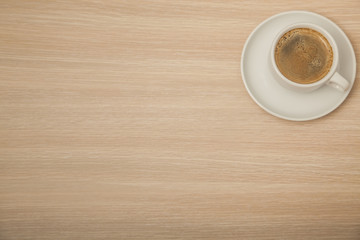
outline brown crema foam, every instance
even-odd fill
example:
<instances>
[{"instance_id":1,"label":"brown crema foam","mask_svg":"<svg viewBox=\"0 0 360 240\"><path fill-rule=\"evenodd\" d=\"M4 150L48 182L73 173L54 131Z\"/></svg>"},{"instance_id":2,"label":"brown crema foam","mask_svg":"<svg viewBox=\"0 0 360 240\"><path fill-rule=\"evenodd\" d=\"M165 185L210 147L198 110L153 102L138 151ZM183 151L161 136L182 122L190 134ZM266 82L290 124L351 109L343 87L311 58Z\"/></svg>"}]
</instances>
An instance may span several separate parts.
<instances>
[{"instance_id":1,"label":"brown crema foam","mask_svg":"<svg viewBox=\"0 0 360 240\"><path fill-rule=\"evenodd\" d=\"M330 70L333 62L333 51L331 46L327 39L320 33L314 30L307 28L296 28L285 33L278 42L275 49L275 61L278 68L285 77L294 82L302 84L310 84L318 81L325 77Z\"/></svg>"}]
</instances>

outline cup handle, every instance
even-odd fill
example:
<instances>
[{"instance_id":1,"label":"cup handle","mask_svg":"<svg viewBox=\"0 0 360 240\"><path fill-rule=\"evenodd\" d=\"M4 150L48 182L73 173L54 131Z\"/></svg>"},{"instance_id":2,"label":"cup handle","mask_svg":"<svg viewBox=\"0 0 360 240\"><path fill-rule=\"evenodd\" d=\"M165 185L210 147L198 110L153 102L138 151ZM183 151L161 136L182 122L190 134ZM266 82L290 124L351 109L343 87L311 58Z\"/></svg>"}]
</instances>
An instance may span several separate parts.
<instances>
[{"instance_id":1,"label":"cup handle","mask_svg":"<svg viewBox=\"0 0 360 240\"><path fill-rule=\"evenodd\" d=\"M346 91L349 87L350 84L349 81L348 81L337 72L335 72L335 73L327 83L329 85L340 91Z\"/></svg>"}]
</instances>

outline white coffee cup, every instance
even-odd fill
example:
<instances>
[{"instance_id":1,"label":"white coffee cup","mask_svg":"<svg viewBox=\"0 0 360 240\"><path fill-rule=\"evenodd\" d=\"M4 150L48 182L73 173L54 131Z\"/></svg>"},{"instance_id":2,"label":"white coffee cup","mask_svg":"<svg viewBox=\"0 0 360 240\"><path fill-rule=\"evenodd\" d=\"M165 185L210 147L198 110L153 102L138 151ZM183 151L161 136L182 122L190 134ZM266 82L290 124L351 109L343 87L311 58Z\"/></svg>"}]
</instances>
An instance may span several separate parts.
<instances>
[{"instance_id":1,"label":"white coffee cup","mask_svg":"<svg viewBox=\"0 0 360 240\"><path fill-rule=\"evenodd\" d=\"M279 32L275 38L271 47L270 56L270 67L275 78L281 85L289 89L299 92L309 92L317 89L322 86L327 85L331 86L340 91L346 91L350 85L349 81L348 81L337 72L339 65L339 57L338 48L335 41L331 35L325 30L321 27L317 25L309 23L297 23L286 27ZM327 39L330 44L332 48L333 54L333 60L332 65L329 72L321 79L313 83L307 84L303 84L294 82L285 77L279 70L275 61L275 50L279 40L286 33L291 30L298 28L307 28L312 29L320 33Z\"/></svg>"}]
</instances>

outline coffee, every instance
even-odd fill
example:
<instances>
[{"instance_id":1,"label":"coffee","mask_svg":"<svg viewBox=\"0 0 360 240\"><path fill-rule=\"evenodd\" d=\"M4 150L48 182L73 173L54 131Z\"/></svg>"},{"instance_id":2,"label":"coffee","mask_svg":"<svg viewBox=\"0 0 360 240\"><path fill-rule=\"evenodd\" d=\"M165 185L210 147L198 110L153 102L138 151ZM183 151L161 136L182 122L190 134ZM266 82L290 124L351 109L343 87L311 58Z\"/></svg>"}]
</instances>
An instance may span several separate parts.
<instances>
[{"instance_id":1,"label":"coffee","mask_svg":"<svg viewBox=\"0 0 360 240\"><path fill-rule=\"evenodd\" d=\"M275 61L278 68L283 75L288 79L294 82L302 84L308 84L316 82L320 80L327 75L331 68L333 60L333 53L331 45L325 37L320 33L309 28L296 28L285 33L279 40L275 49Z\"/></svg>"}]
</instances>

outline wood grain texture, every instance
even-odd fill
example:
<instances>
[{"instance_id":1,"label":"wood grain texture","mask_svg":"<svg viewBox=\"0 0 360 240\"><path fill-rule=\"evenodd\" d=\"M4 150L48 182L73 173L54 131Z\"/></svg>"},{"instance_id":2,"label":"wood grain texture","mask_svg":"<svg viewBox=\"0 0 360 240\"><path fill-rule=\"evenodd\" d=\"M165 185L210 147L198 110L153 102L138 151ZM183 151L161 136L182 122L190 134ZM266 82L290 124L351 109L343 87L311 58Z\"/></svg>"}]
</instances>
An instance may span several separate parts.
<instances>
[{"instance_id":1,"label":"wood grain texture","mask_svg":"<svg viewBox=\"0 0 360 240\"><path fill-rule=\"evenodd\" d=\"M360 239L360 90L358 77L351 93L342 106L328 116L310 122L290 122L273 117L259 108L248 95L241 80L240 65L241 52L247 37L260 22L277 13L289 10L308 10L324 15L339 25L349 37L355 49L358 63L360 52L360 0L326 1L250 1L196 0L60 1L13 1L0 1L0 240L26 239L236 239Z\"/></svg>"}]
</instances>

